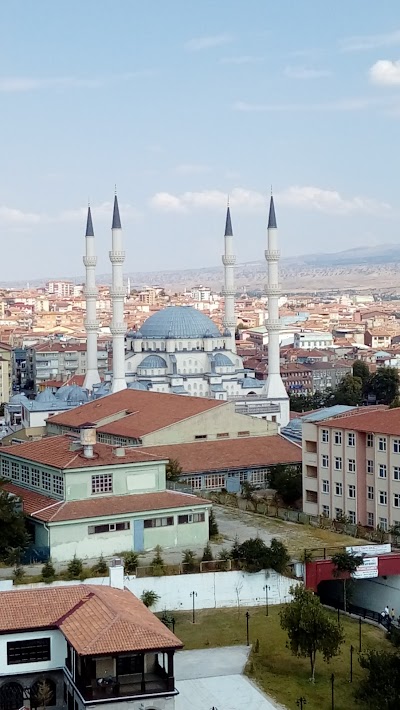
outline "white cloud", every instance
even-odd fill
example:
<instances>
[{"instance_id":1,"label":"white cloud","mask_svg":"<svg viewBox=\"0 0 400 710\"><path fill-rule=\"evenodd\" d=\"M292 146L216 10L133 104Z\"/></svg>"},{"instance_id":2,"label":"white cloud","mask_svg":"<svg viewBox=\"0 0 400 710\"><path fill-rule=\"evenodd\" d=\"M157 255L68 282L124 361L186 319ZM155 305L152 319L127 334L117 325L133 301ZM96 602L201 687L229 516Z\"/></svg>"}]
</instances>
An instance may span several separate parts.
<instances>
[{"instance_id":1,"label":"white cloud","mask_svg":"<svg viewBox=\"0 0 400 710\"><path fill-rule=\"evenodd\" d=\"M193 38L187 41L184 46L186 50L193 51L198 51L211 48L217 47L231 43L233 40L233 36L229 34L225 33L224 34L212 35Z\"/></svg>"},{"instance_id":2,"label":"white cloud","mask_svg":"<svg viewBox=\"0 0 400 710\"><path fill-rule=\"evenodd\" d=\"M210 166L202 164L193 164L187 163L189 164L181 164L175 167L175 171L180 174L185 175L190 175L203 174L211 172L213 170Z\"/></svg>"},{"instance_id":3,"label":"white cloud","mask_svg":"<svg viewBox=\"0 0 400 710\"><path fill-rule=\"evenodd\" d=\"M276 195L277 200L280 204L323 212L328 214L345 215L356 213L378 214L387 213L391 208L389 204L380 202L372 199L361 197L356 197L348 198L342 197L338 191L330 190L325 190L317 187L309 186L293 186L284 190Z\"/></svg>"},{"instance_id":4,"label":"white cloud","mask_svg":"<svg viewBox=\"0 0 400 710\"><path fill-rule=\"evenodd\" d=\"M369 69L369 75L371 82L378 85L389 86L400 85L400 60L396 61L386 60L379 60Z\"/></svg>"},{"instance_id":5,"label":"white cloud","mask_svg":"<svg viewBox=\"0 0 400 710\"><path fill-rule=\"evenodd\" d=\"M27 92L40 90L53 89L84 88L98 88L113 82L122 82L129 81L140 76L146 76L152 73L147 71L139 71L124 73L119 75L98 77L76 77L72 76L60 77L27 77L22 76L0 77L0 92L9 93Z\"/></svg>"},{"instance_id":6,"label":"white cloud","mask_svg":"<svg viewBox=\"0 0 400 710\"><path fill-rule=\"evenodd\" d=\"M319 112L330 111L334 112L359 111L364 110L371 107L388 103L388 99L383 99L375 97L357 97L353 98L347 98L330 101L314 103L298 103L292 104L288 103L268 104L259 104L243 101L236 101L233 105L233 110L237 111L250 113L287 112Z\"/></svg>"},{"instance_id":7,"label":"white cloud","mask_svg":"<svg viewBox=\"0 0 400 710\"><path fill-rule=\"evenodd\" d=\"M324 189L312 186L292 186L274 194L278 205L286 205L293 208L304 209L335 215L347 215L360 213L371 214L387 214L391 209L390 205L368 198L360 197L344 198L338 191ZM227 194L218 190L206 190L194 192L186 192L176 196L168 192L158 193L151 198L150 205L157 210L179 213L186 213L193 209L202 209L221 210L225 208L227 203ZM229 196L231 208L243 212L266 212L269 198L267 193L237 187L231 191Z\"/></svg>"},{"instance_id":8,"label":"white cloud","mask_svg":"<svg viewBox=\"0 0 400 710\"><path fill-rule=\"evenodd\" d=\"M28 212L24 212L21 210L4 206L0 206L0 225L8 227L24 228L41 223L43 216L38 213Z\"/></svg>"},{"instance_id":9,"label":"white cloud","mask_svg":"<svg viewBox=\"0 0 400 710\"><path fill-rule=\"evenodd\" d=\"M394 46L400 44L400 30L396 30L391 32L373 35L369 35L353 36L340 40L339 45L341 51L346 52L361 51L377 49L383 47Z\"/></svg>"},{"instance_id":10,"label":"white cloud","mask_svg":"<svg viewBox=\"0 0 400 710\"><path fill-rule=\"evenodd\" d=\"M313 79L326 78L331 76L333 74L329 70L309 68L305 66L287 66L284 71L285 76L289 78L304 80L309 80Z\"/></svg>"},{"instance_id":11,"label":"white cloud","mask_svg":"<svg viewBox=\"0 0 400 710\"><path fill-rule=\"evenodd\" d=\"M254 64L264 62L264 58L250 55L243 55L241 56L236 56L224 57L219 60L219 63L223 64L232 65L239 65Z\"/></svg>"},{"instance_id":12,"label":"white cloud","mask_svg":"<svg viewBox=\"0 0 400 710\"><path fill-rule=\"evenodd\" d=\"M12 229L27 229L36 225L42 225L68 223L81 223L83 230L87 214L87 206L83 206L75 209L65 210L55 214L27 212L18 209L5 206L0 206L0 226ZM94 225L95 227L97 221L104 222L108 220L111 227L113 202L103 202L103 203L91 206ZM129 221L140 216L140 212L136 208L129 204L119 203L121 220Z\"/></svg>"}]
</instances>

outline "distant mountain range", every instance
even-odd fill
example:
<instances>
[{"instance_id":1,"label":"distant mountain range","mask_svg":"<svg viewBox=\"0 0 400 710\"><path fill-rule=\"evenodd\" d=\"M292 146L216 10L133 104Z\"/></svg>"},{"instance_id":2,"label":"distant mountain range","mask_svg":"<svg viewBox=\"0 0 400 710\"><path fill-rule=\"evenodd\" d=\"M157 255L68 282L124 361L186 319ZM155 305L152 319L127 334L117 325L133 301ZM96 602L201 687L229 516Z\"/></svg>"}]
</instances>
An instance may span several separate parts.
<instances>
[{"instance_id":1,"label":"distant mountain range","mask_svg":"<svg viewBox=\"0 0 400 710\"><path fill-rule=\"evenodd\" d=\"M334 253L318 253L292 257L281 258L281 281L284 290L309 292L317 290L350 289L392 290L400 289L400 245L391 244L372 247L358 247ZM197 284L206 284L217 290L221 289L223 276L222 266L145 272L131 272L124 275L131 278L131 288L141 288L148 285L159 285L169 290L182 291ZM266 262L262 260L238 264L236 268L236 283L239 289L255 290L264 288L266 279ZM11 282L1 281L3 287L23 287L26 282ZM110 273L97 275L98 282L106 284L110 282ZM32 286L41 285L55 276L46 278L29 280ZM82 282L82 277L63 276L58 278L66 278L78 283Z\"/></svg>"}]
</instances>

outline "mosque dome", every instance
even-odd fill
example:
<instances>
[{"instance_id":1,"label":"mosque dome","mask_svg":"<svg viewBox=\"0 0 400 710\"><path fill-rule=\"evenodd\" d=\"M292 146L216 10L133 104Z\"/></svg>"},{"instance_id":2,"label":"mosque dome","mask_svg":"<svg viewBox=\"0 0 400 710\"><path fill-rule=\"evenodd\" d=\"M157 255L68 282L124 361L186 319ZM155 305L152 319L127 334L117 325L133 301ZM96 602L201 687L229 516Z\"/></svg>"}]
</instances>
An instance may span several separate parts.
<instances>
[{"instance_id":1,"label":"mosque dome","mask_svg":"<svg viewBox=\"0 0 400 710\"><path fill-rule=\"evenodd\" d=\"M129 383L127 387L127 389L148 391L148 386L146 383L138 381L134 381L134 382Z\"/></svg>"},{"instance_id":2,"label":"mosque dome","mask_svg":"<svg viewBox=\"0 0 400 710\"><path fill-rule=\"evenodd\" d=\"M140 364L139 363L138 369L158 369L163 368L164 370L167 366L166 361L160 356L156 354L146 356Z\"/></svg>"},{"instance_id":3,"label":"mosque dome","mask_svg":"<svg viewBox=\"0 0 400 710\"><path fill-rule=\"evenodd\" d=\"M77 385L71 385L66 400L70 404L82 404L88 402L88 396L87 392Z\"/></svg>"},{"instance_id":4,"label":"mosque dome","mask_svg":"<svg viewBox=\"0 0 400 710\"><path fill-rule=\"evenodd\" d=\"M56 399L63 400L61 401L66 401L70 391L72 389L72 385L65 385L61 387L60 387L56 393L55 395Z\"/></svg>"},{"instance_id":5,"label":"mosque dome","mask_svg":"<svg viewBox=\"0 0 400 710\"><path fill-rule=\"evenodd\" d=\"M190 306L171 306L159 311L148 318L141 327L141 332L143 339L149 338L156 339L179 338L190 338L188 339L211 337L221 337L221 333L213 321L208 317L196 309Z\"/></svg>"},{"instance_id":6,"label":"mosque dome","mask_svg":"<svg viewBox=\"0 0 400 710\"><path fill-rule=\"evenodd\" d=\"M20 405L25 397L26 396L22 393L18 393L20 394L16 394L11 397L8 404L13 405Z\"/></svg>"},{"instance_id":7,"label":"mosque dome","mask_svg":"<svg viewBox=\"0 0 400 710\"><path fill-rule=\"evenodd\" d=\"M229 357L222 353L219 352L214 355L214 360L215 366L220 367L231 367L234 365L233 364Z\"/></svg>"},{"instance_id":8,"label":"mosque dome","mask_svg":"<svg viewBox=\"0 0 400 710\"><path fill-rule=\"evenodd\" d=\"M52 404L57 401L55 396L52 392L50 388L45 388L43 391L39 392L39 393L36 397L35 401L43 404L45 403Z\"/></svg>"}]
</instances>

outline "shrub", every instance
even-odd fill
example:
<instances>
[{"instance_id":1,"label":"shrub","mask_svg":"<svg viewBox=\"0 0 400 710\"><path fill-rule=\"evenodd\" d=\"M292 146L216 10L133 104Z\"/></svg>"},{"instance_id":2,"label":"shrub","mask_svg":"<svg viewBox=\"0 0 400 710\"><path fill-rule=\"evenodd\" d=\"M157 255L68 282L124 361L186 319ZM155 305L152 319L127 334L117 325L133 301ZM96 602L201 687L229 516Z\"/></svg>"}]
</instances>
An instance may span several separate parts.
<instances>
[{"instance_id":1,"label":"shrub","mask_svg":"<svg viewBox=\"0 0 400 710\"><path fill-rule=\"evenodd\" d=\"M129 551L123 554L124 566L125 573L129 575L135 574L138 563L138 554L133 551Z\"/></svg>"},{"instance_id":2,"label":"shrub","mask_svg":"<svg viewBox=\"0 0 400 710\"><path fill-rule=\"evenodd\" d=\"M163 558L161 554L162 550L161 546L157 545L155 549L156 553L151 563L153 570L153 574L156 576L161 576L165 574L165 564Z\"/></svg>"},{"instance_id":3,"label":"shrub","mask_svg":"<svg viewBox=\"0 0 400 710\"><path fill-rule=\"evenodd\" d=\"M219 535L219 531L218 524L217 524L213 510L211 508L209 515L209 537L211 538L215 537Z\"/></svg>"},{"instance_id":4,"label":"shrub","mask_svg":"<svg viewBox=\"0 0 400 710\"><path fill-rule=\"evenodd\" d=\"M68 564L67 569L67 578L71 580L78 579L82 576L83 572L83 564L81 559L77 558L75 554Z\"/></svg>"},{"instance_id":5,"label":"shrub","mask_svg":"<svg viewBox=\"0 0 400 710\"><path fill-rule=\"evenodd\" d=\"M141 596L141 600L146 607L150 608L152 607L159 601L160 597L155 591L151 590L144 590Z\"/></svg>"},{"instance_id":6,"label":"shrub","mask_svg":"<svg viewBox=\"0 0 400 710\"><path fill-rule=\"evenodd\" d=\"M45 563L42 568L41 577L42 577L42 581L46 583L50 583L54 581L56 574L55 569L50 559L45 562Z\"/></svg>"},{"instance_id":7,"label":"shrub","mask_svg":"<svg viewBox=\"0 0 400 710\"><path fill-rule=\"evenodd\" d=\"M21 565L17 564L14 569L13 574L13 578L16 583L19 583L25 575L25 571L23 567Z\"/></svg>"},{"instance_id":8,"label":"shrub","mask_svg":"<svg viewBox=\"0 0 400 710\"><path fill-rule=\"evenodd\" d=\"M240 546L238 538L236 535L233 545L231 549L230 556L233 560L238 561L240 560Z\"/></svg>"},{"instance_id":9,"label":"shrub","mask_svg":"<svg viewBox=\"0 0 400 710\"><path fill-rule=\"evenodd\" d=\"M218 554L218 559L222 561L227 561L231 558L231 554L229 550L226 548L222 548Z\"/></svg>"},{"instance_id":10,"label":"shrub","mask_svg":"<svg viewBox=\"0 0 400 710\"><path fill-rule=\"evenodd\" d=\"M193 551L189 549L185 549L182 554L182 562L185 566L185 572L193 572L196 568L197 561L195 555Z\"/></svg>"},{"instance_id":11,"label":"shrub","mask_svg":"<svg viewBox=\"0 0 400 710\"><path fill-rule=\"evenodd\" d=\"M272 538L269 550L269 565L272 569L281 574L285 571L288 564L290 560L290 556L286 547L284 544L275 538Z\"/></svg>"},{"instance_id":12,"label":"shrub","mask_svg":"<svg viewBox=\"0 0 400 710\"><path fill-rule=\"evenodd\" d=\"M91 570L93 574L101 576L106 576L108 573L108 566L102 554L101 554L96 564L92 566Z\"/></svg>"},{"instance_id":13,"label":"shrub","mask_svg":"<svg viewBox=\"0 0 400 710\"><path fill-rule=\"evenodd\" d=\"M213 556L211 546L209 542L208 542L204 548L203 552L202 561L204 562L208 561L212 561L214 559Z\"/></svg>"}]
</instances>

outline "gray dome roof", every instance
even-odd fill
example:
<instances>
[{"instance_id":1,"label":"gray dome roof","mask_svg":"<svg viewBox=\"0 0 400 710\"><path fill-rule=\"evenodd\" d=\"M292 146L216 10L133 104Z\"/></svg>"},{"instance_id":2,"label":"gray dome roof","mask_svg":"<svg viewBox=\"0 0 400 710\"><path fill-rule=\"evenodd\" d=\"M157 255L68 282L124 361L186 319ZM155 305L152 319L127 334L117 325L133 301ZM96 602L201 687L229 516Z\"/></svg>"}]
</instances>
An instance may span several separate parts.
<instances>
[{"instance_id":1,"label":"gray dome roof","mask_svg":"<svg viewBox=\"0 0 400 710\"><path fill-rule=\"evenodd\" d=\"M150 316L141 327L141 333L143 338L157 338L161 339L172 338L190 338L221 337L221 333L213 321L208 317L193 307L187 306L170 306Z\"/></svg>"},{"instance_id":2,"label":"gray dome roof","mask_svg":"<svg viewBox=\"0 0 400 710\"><path fill-rule=\"evenodd\" d=\"M147 391L148 389L148 387L146 383L138 381L134 381L134 382L129 383L127 387L129 389L136 390L140 390Z\"/></svg>"},{"instance_id":3,"label":"gray dome roof","mask_svg":"<svg viewBox=\"0 0 400 710\"><path fill-rule=\"evenodd\" d=\"M38 394L35 401L37 402L46 403L53 403L57 401L55 396L52 392L50 388L46 388Z\"/></svg>"},{"instance_id":4,"label":"gray dome roof","mask_svg":"<svg viewBox=\"0 0 400 710\"><path fill-rule=\"evenodd\" d=\"M138 369L147 369L166 368L167 366L166 361L160 356L156 354L152 354L144 358L142 362L138 365Z\"/></svg>"},{"instance_id":5,"label":"gray dome roof","mask_svg":"<svg viewBox=\"0 0 400 710\"><path fill-rule=\"evenodd\" d=\"M214 361L216 366L218 367L222 367L233 366L233 364L231 360L224 354L219 352L214 355Z\"/></svg>"},{"instance_id":6,"label":"gray dome roof","mask_svg":"<svg viewBox=\"0 0 400 710\"><path fill-rule=\"evenodd\" d=\"M65 385L58 389L58 390L55 395L56 398L65 401L67 399L70 389L71 391L72 385Z\"/></svg>"},{"instance_id":7,"label":"gray dome roof","mask_svg":"<svg viewBox=\"0 0 400 710\"><path fill-rule=\"evenodd\" d=\"M9 401L9 404L16 405L21 404L23 398L25 398L25 395L21 393L20 393L12 396Z\"/></svg>"},{"instance_id":8,"label":"gray dome roof","mask_svg":"<svg viewBox=\"0 0 400 710\"><path fill-rule=\"evenodd\" d=\"M86 391L81 387L77 385L71 385L70 390L67 396L66 401L69 403L75 403L79 404L83 403L88 402L88 395Z\"/></svg>"}]
</instances>

